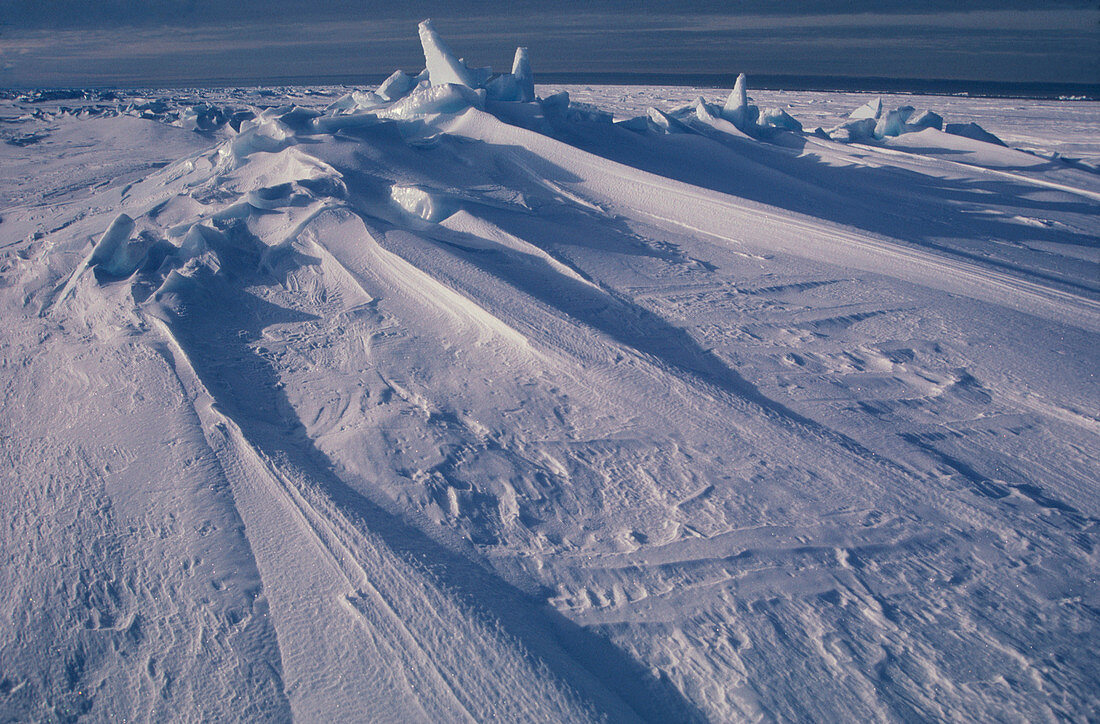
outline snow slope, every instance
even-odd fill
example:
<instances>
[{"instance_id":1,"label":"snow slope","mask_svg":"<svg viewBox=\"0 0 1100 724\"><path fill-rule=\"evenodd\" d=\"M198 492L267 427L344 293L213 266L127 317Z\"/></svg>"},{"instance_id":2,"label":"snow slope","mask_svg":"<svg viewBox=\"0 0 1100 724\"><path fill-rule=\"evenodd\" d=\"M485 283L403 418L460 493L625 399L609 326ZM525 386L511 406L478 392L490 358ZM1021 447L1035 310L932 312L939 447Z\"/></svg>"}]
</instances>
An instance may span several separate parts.
<instances>
[{"instance_id":1,"label":"snow slope","mask_svg":"<svg viewBox=\"0 0 1100 724\"><path fill-rule=\"evenodd\" d=\"M124 98L67 112L16 98L3 101L0 202L3 507L0 704L5 719L460 720L1086 720L1098 711L1098 385L1100 178L1090 165L929 131L851 145L793 132L758 141L715 124L713 133L634 133L584 109L555 117L555 102L494 106L470 90L443 85L420 90L428 105L361 95L323 111L340 93L322 88L292 99L248 91L197 92L203 103L251 109L252 121L191 131L183 120L195 100L163 95L164 109L128 113ZM1100 156L1092 136L1029 121L1003 101L1013 134L980 120L1011 145L1018 135ZM623 89L568 89L613 112L627 105ZM1092 105L1049 105L1069 117ZM973 101L995 120L996 101Z\"/></svg>"}]
</instances>

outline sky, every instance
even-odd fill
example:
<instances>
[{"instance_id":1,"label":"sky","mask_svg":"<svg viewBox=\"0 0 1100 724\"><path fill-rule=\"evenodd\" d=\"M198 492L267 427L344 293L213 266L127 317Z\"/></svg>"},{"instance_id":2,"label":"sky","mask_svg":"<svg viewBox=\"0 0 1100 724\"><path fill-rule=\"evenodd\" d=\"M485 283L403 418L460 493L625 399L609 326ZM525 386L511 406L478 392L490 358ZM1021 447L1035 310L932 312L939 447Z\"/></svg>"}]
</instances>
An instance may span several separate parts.
<instances>
[{"instance_id":1,"label":"sky","mask_svg":"<svg viewBox=\"0 0 1100 724\"><path fill-rule=\"evenodd\" d=\"M1043 83L1100 83L1100 4L1094 1L950 0L747 0L612 1L454 0L450 2L346 0L0 0L0 87L42 87L224 85L279 83L351 83L382 78L397 68L417 72L423 65L415 23L431 16L443 37L471 63L507 71L516 45L528 45L536 73L606 74L737 75L835 76Z\"/></svg>"}]
</instances>

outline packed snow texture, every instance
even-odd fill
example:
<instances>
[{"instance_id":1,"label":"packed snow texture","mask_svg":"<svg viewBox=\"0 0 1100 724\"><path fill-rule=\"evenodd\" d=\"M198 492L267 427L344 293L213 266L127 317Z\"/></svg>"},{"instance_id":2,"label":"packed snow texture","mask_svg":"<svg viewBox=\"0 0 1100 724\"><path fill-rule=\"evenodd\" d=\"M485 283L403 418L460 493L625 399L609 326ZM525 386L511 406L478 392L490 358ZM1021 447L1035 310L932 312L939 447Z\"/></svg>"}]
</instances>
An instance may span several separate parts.
<instances>
[{"instance_id":1,"label":"packed snow texture","mask_svg":"<svg viewBox=\"0 0 1100 724\"><path fill-rule=\"evenodd\" d=\"M63 95L6 93L0 101L0 367L3 371L0 618L0 713L5 720L400 720L404 721L1087 720L1100 708L1097 347L1100 334L1100 179L1095 104L753 91L743 77L728 97L698 89L536 86L525 48L502 76L461 62L428 23L421 25L427 72L395 73L378 88L252 89Z\"/></svg>"}]
</instances>

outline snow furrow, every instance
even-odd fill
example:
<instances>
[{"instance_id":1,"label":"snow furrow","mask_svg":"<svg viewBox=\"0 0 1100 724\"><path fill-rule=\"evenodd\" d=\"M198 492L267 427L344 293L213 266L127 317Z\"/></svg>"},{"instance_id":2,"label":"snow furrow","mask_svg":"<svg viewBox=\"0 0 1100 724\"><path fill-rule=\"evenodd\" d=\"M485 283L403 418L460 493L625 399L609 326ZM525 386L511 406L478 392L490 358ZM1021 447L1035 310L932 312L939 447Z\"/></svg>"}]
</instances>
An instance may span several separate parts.
<instances>
[{"instance_id":1,"label":"snow furrow","mask_svg":"<svg viewBox=\"0 0 1100 724\"><path fill-rule=\"evenodd\" d=\"M556 680L539 660L488 622L472 618L421 572L366 538L316 486L291 481L283 469L250 443L243 432L208 393L166 323L154 319L153 324L168 342L182 379L187 381L211 443L232 481L248 536L258 539L254 546L280 638L288 695L297 718L314 719L334 710L357 716L380 716L402 710L406 716L436 720L480 720L493 711L581 721L594 717L590 703L581 702L571 687ZM463 665L470 660L493 662L487 679L483 671ZM311 611L312 626L296 611L303 606ZM302 580L311 580L309 588L301 589ZM279 540L277 551L269 546ZM309 660L316 653L324 659Z\"/></svg>"}]
</instances>

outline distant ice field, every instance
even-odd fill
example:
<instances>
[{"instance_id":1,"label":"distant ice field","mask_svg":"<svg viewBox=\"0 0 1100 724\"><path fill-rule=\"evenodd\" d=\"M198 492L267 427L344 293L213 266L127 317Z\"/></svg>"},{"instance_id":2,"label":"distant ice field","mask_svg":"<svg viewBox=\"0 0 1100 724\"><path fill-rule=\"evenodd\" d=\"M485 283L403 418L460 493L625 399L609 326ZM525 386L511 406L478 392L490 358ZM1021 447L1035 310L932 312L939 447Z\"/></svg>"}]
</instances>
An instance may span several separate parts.
<instances>
[{"instance_id":1,"label":"distant ice field","mask_svg":"<svg viewBox=\"0 0 1100 724\"><path fill-rule=\"evenodd\" d=\"M946 118L972 120L991 130L1012 146L1042 153L1056 152L1097 162L1100 158L1100 134L1096 131L1100 118L1100 102L986 98L952 96L834 92L753 90L752 95L761 106L783 106L810 131L817 125L828 129L844 120L853 109L876 97L882 97L885 106L895 107L906 104L937 111ZM541 96L564 90L575 100L594 104L611 112L618 118L627 118L643 114L649 105L668 109L694 102L699 96L713 102L724 101L730 89L701 88L677 86L654 86L538 85Z\"/></svg>"}]
</instances>

